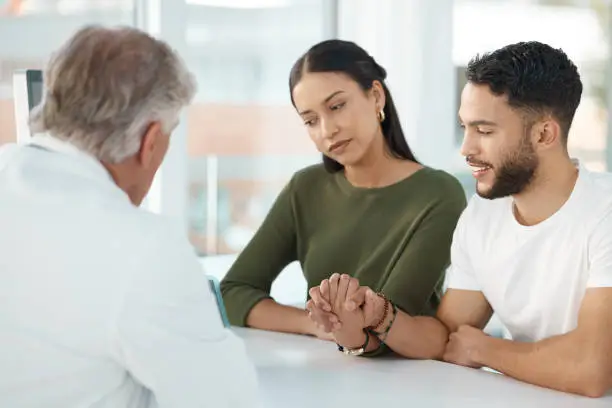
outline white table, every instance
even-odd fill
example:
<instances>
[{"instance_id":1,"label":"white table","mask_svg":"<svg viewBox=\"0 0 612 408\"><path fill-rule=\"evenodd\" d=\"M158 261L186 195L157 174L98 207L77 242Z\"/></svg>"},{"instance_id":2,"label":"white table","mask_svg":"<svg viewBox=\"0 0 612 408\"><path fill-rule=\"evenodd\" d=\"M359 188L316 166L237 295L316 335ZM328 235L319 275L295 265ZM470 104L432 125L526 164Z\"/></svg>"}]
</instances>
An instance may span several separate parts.
<instances>
[{"instance_id":1,"label":"white table","mask_svg":"<svg viewBox=\"0 0 612 408\"><path fill-rule=\"evenodd\" d=\"M335 344L306 337L239 328L232 328L244 340L248 351L257 368L266 408L309 408L346 407L351 408L398 407L413 408L446 407L545 408L549 407L568 408L612 407L612 392L602 399L591 399L546 389L519 382L502 375L481 370L475 370L436 361L414 361L396 358L372 359L346 356L335 350Z\"/></svg>"}]
</instances>

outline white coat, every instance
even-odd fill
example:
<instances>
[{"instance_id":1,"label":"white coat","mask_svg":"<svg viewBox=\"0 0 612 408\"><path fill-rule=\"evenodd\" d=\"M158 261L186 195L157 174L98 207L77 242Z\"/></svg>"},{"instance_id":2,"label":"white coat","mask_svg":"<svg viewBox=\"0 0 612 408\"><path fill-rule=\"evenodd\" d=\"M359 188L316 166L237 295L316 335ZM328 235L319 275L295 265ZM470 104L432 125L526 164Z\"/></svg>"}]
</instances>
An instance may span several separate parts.
<instances>
[{"instance_id":1,"label":"white coat","mask_svg":"<svg viewBox=\"0 0 612 408\"><path fill-rule=\"evenodd\" d=\"M182 231L164 218L135 207L98 161L69 144L48 136L36 136L29 145L4 145L0 151L0 407L83 408L134 408L158 406L163 408L222 407L259 407L259 395L254 367L248 359L242 341L223 325L200 263Z\"/></svg>"}]
</instances>

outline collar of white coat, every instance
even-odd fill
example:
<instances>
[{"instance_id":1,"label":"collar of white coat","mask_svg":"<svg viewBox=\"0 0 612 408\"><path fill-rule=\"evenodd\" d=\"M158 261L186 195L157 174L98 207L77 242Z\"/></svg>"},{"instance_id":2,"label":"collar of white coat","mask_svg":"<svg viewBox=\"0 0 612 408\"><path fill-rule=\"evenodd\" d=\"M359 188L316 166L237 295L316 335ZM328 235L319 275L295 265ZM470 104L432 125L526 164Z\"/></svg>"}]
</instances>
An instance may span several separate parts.
<instances>
[{"instance_id":1,"label":"collar of white coat","mask_svg":"<svg viewBox=\"0 0 612 408\"><path fill-rule=\"evenodd\" d=\"M96 175L104 178L114 183L111 175L98 159L80 149L69 142L46 134L40 134L32 137L28 144L42 149L69 156L87 164Z\"/></svg>"}]
</instances>

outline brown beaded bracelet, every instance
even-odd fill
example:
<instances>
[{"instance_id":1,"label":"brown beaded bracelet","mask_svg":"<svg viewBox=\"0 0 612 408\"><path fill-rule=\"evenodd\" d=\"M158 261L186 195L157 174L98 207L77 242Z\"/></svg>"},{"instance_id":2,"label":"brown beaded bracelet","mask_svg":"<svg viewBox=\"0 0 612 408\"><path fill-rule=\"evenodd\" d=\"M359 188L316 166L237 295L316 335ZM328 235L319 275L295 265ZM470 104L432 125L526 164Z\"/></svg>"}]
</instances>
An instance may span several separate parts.
<instances>
[{"instance_id":1,"label":"brown beaded bracelet","mask_svg":"<svg viewBox=\"0 0 612 408\"><path fill-rule=\"evenodd\" d=\"M376 329L382 324L383 324L386 319L388 315L390 302L388 298L381 292L380 291L377 295L383 298L385 302L384 307L384 311L382 316L376 324L368 327L368 329L377 334Z\"/></svg>"},{"instance_id":2,"label":"brown beaded bracelet","mask_svg":"<svg viewBox=\"0 0 612 408\"><path fill-rule=\"evenodd\" d=\"M391 328L392 328L397 316L397 306L394 304L392 304L393 314L392 318L389 324L382 334L380 334L379 340L384 344Z\"/></svg>"}]
</instances>

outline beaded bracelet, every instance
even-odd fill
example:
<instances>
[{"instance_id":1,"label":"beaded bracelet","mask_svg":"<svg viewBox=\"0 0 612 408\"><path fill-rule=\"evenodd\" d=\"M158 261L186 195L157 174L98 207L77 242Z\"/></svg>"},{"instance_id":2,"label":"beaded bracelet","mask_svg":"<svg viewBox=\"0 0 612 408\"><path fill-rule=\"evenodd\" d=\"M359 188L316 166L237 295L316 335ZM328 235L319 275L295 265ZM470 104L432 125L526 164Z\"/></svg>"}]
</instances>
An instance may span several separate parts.
<instances>
[{"instance_id":1,"label":"beaded bracelet","mask_svg":"<svg viewBox=\"0 0 612 408\"><path fill-rule=\"evenodd\" d=\"M384 343L389 332L395 321L397 314L397 308L395 304L391 303L392 307L393 313L392 319L387 327L382 333L378 334L381 343Z\"/></svg>"},{"instance_id":2,"label":"beaded bracelet","mask_svg":"<svg viewBox=\"0 0 612 408\"><path fill-rule=\"evenodd\" d=\"M384 307L384 311L382 316L377 323L368 327L368 330L370 330L374 333L377 333L376 330L381 324L383 324L386 319L388 315L389 309L389 304L391 303L389 300L383 293L380 292L376 294L381 297L385 302Z\"/></svg>"}]
</instances>

